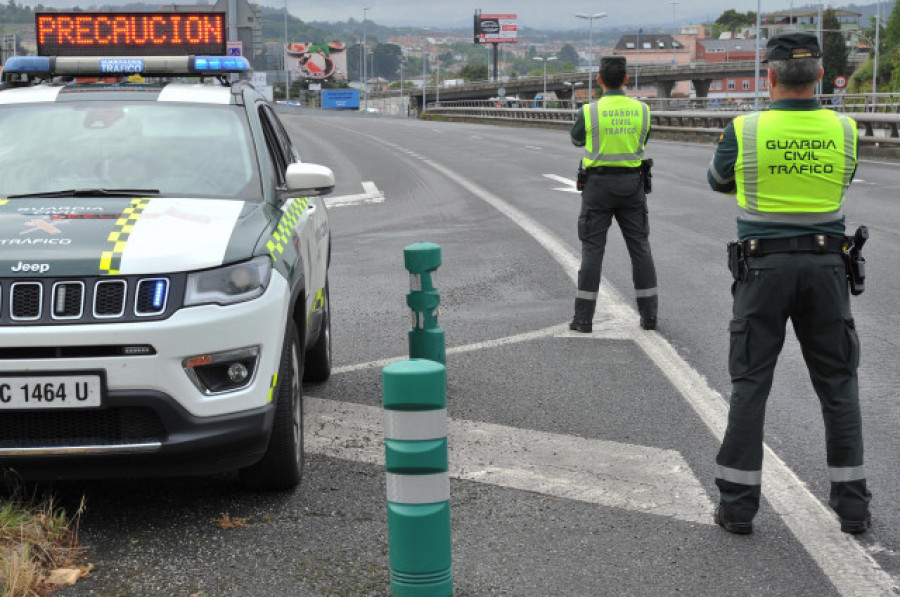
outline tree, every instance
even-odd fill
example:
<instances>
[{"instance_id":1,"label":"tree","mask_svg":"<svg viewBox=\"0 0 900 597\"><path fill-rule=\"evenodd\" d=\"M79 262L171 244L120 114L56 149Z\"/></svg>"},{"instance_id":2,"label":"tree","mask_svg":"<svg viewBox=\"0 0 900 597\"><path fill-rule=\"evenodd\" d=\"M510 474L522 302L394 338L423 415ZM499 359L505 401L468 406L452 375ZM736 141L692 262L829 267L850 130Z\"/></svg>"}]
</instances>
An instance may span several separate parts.
<instances>
[{"instance_id":1,"label":"tree","mask_svg":"<svg viewBox=\"0 0 900 597\"><path fill-rule=\"evenodd\" d=\"M822 61L824 72L822 83L822 93L827 94L834 93L834 78L839 75L846 75L848 52L844 37L840 30L840 23L834 9L830 7L824 11L822 23L823 35Z\"/></svg>"},{"instance_id":2,"label":"tree","mask_svg":"<svg viewBox=\"0 0 900 597\"><path fill-rule=\"evenodd\" d=\"M488 68L486 63L467 63L459 70L459 76L468 82L471 81L480 81L487 80L489 76Z\"/></svg>"},{"instance_id":3,"label":"tree","mask_svg":"<svg viewBox=\"0 0 900 597\"><path fill-rule=\"evenodd\" d=\"M734 35L741 28L747 26L754 26L756 22L756 13L751 11L745 14L740 13L733 9L728 9L718 17L715 23Z\"/></svg>"},{"instance_id":4,"label":"tree","mask_svg":"<svg viewBox=\"0 0 900 597\"><path fill-rule=\"evenodd\" d=\"M573 46L567 43L562 47L557 55L557 58L560 63L569 63L576 66L579 64L579 55Z\"/></svg>"}]
</instances>

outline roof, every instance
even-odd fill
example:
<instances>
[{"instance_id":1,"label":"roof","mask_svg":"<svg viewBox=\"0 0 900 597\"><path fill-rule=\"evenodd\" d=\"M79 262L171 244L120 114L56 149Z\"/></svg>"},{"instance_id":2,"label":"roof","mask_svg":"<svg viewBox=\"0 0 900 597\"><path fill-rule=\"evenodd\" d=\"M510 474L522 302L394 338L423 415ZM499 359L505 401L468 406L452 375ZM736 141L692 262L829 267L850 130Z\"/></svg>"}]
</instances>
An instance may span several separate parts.
<instances>
[{"instance_id":1,"label":"roof","mask_svg":"<svg viewBox=\"0 0 900 597\"><path fill-rule=\"evenodd\" d=\"M720 39L700 39L696 41L707 50L717 50L729 52L754 52L757 46L757 42L756 38ZM767 42L767 38L760 38L759 45L760 50L765 50Z\"/></svg>"},{"instance_id":2,"label":"roof","mask_svg":"<svg viewBox=\"0 0 900 597\"><path fill-rule=\"evenodd\" d=\"M669 34L660 34L652 33L646 34L640 33L636 34L623 35L616 44L615 50L636 50L639 43L641 50L662 50L666 49L670 50L685 47L681 43L676 40Z\"/></svg>"},{"instance_id":3,"label":"roof","mask_svg":"<svg viewBox=\"0 0 900 597\"><path fill-rule=\"evenodd\" d=\"M0 91L0 105L97 99L131 101L183 102L205 104L233 104L236 99L228 86L181 83L173 83L164 84L86 84L72 83L67 85L45 84L30 86L8 88Z\"/></svg>"}]
</instances>

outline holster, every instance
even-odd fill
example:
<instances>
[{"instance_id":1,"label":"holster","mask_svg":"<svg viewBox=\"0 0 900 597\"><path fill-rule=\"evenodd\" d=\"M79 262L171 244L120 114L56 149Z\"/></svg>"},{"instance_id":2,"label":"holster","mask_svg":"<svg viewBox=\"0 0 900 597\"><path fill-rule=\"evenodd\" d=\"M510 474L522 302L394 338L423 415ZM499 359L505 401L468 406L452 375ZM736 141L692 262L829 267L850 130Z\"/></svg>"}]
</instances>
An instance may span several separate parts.
<instances>
[{"instance_id":1,"label":"holster","mask_svg":"<svg viewBox=\"0 0 900 597\"><path fill-rule=\"evenodd\" d=\"M739 281L743 279L747 270L747 266L744 254L743 244L736 241L728 242L727 249L727 262L728 268L732 275L735 281Z\"/></svg>"},{"instance_id":2,"label":"holster","mask_svg":"<svg viewBox=\"0 0 900 597\"><path fill-rule=\"evenodd\" d=\"M845 242L842 254L844 260L847 277L851 294L857 296L863 293L865 289L865 259L861 253L862 248L869 236L868 230L866 226L860 226L852 237L845 237Z\"/></svg>"},{"instance_id":3,"label":"holster","mask_svg":"<svg viewBox=\"0 0 900 597\"><path fill-rule=\"evenodd\" d=\"M645 194L650 194L652 191L652 167L654 162L653 159L642 159L640 167L640 170L643 182Z\"/></svg>"},{"instance_id":4,"label":"holster","mask_svg":"<svg viewBox=\"0 0 900 597\"><path fill-rule=\"evenodd\" d=\"M587 172L584 167L582 161L579 161L576 182L576 186L577 190L581 191L584 189L587 178Z\"/></svg>"}]
</instances>

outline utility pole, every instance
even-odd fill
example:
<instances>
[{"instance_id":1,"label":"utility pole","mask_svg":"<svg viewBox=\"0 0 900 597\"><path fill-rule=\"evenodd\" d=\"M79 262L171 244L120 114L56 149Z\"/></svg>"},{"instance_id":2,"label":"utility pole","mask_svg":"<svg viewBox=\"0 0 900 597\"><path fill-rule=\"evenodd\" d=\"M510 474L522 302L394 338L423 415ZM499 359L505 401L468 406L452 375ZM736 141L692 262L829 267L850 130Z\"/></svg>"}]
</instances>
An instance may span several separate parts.
<instances>
[{"instance_id":1,"label":"utility pole","mask_svg":"<svg viewBox=\"0 0 900 597\"><path fill-rule=\"evenodd\" d=\"M362 72L364 92L364 104L365 112L368 113L368 95L367 72L366 37L366 28L367 12L371 7L364 7L363 32L363 67Z\"/></svg>"}]
</instances>

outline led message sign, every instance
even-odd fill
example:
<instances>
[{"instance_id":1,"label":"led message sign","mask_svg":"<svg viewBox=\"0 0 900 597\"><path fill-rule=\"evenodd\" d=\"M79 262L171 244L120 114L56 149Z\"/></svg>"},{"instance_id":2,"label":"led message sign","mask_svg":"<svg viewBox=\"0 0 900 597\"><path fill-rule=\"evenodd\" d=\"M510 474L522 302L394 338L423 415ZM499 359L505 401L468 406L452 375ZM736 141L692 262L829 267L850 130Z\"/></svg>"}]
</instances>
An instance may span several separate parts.
<instances>
[{"instance_id":1,"label":"led message sign","mask_svg":"<svg viewBox=\"0 0 900 597\"><path fill-rule=\"evenodd\" d=\"M136 56L201 55L224 55L226 51L226 14L218 12L180 12L176 13L156 12L127 13L107 12L98 13L86 12L55 12L51 13L36 13L37 54L42 56Z\"/></svg>"}]
</instances>

